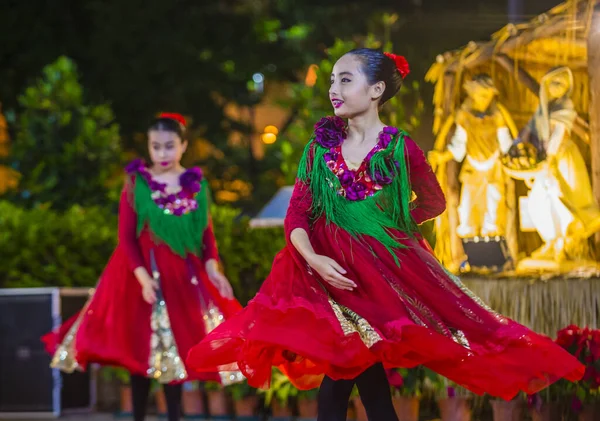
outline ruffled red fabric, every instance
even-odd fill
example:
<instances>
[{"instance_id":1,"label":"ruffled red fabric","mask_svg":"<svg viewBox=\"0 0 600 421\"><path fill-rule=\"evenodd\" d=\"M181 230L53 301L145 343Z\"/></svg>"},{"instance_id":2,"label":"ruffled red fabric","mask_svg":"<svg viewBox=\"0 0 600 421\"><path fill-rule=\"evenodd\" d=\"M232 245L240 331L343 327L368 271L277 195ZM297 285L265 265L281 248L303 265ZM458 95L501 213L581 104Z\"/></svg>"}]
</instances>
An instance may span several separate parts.
<instances>
[{"instance_id":1,"label":"ruffled red fabric","mask_svg":"<svg viewBox=\"0 0 600 421\"><path fill-rule=\"evenodd\" d=\"M520 391L534 393L561 378L577 380L584 374L584 367L572 356L549 339L491 311L443 269L424 240L407 238L401 231L394 233L407 248L396 251L401 264L397 265L389 252L373 238L354 239L346 232L321 218L311 224L310 216L311 200L309 187L297 182L285 223L286 237L297 227L307 229L316 252L333 258L348 271L347 276L359 286L353 291L343 291L331 287L318 277L289 243L275 258L271 272L258 293L241 312L213 331L189 352L187 364L199 372L239 368L253 387L268 387L273 365L281 368L298 388L307 389L318 387L324 374L336 379L354 378L374 363L381 362L388 368L424 365L478 394L486 393L509 400ZM412 216L420 223L443 212L443 195L422 151L410 140L407 145L412 186L417 196ZM345 335L327 297L353 311L369 323L381 340L369 348L357 333Z\"/></svg>"},{"instance_id":2,"label":"ruffled red fabric","mask_svg":"<svg viewBox=\"0 0 600 421\"><path fill-rule=\"evenodd\" d=\"M206 275L204 261L209 258L218 258L213 231L204 234L205 250L204 260L190 254L186 259L176 255L165 243L159 243L146 228L139 237L135 238L136 216L124 190L120 204L119 243L100 278L95 292L82 318L75 340L75 348L78 362L83 368L92 363L123 367L132 373L146 375L149 364L151 328L150 323L152 306L143 300L140 286L132 271L141 265L150 270L150 249L154 250L155 258L161 277L161 288L167 307L173 333L180 356L184 359L191 347L203 339L206 333L203 317L204 303L211 300L227 318L239 311L241 306L237 301L223 298ZM57 329L42 338L48 352L53 354L79 315L78 313ZM190 380L219 380L217 372L198 373L186 367ZM198 278L198 286L190 282L193 274Z\"/></svg>"}]
</instances>

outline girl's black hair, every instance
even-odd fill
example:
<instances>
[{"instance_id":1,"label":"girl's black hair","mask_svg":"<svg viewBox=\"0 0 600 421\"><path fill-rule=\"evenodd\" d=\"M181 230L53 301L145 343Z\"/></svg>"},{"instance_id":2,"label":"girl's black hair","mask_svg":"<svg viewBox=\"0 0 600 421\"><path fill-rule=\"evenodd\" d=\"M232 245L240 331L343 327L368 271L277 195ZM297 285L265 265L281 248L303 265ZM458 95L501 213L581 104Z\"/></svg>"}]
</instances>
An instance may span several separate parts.
<instances>
[{"instance_id":1,"label":"girl's black hair","mask_svg":"<svg viewBox=\"0 0 600 421\"><path fill-rule=\"evenodd\" d=\"M398 93L402 85L403 79L395 64L394 60L388 57L380 50L367 48L358 48L347 53L358 58L362 62L361 70L366 76L368 83L372 85L378 82L383 81L386 87L379 104L382 105Z\"/></svg>"},{"instance_id":2,"label":"girl's black hair","mask_svg":"<svg viewBox=\"0 0 600 421\"><path fill-rule=\"evenodd\" d=\"M179 121L169 118L160 117L153 119L148 128L148 131L165 131L175 133L180 137L182 141L186 139L187 132L185 127Z\"/></svg>"}]
</instances>

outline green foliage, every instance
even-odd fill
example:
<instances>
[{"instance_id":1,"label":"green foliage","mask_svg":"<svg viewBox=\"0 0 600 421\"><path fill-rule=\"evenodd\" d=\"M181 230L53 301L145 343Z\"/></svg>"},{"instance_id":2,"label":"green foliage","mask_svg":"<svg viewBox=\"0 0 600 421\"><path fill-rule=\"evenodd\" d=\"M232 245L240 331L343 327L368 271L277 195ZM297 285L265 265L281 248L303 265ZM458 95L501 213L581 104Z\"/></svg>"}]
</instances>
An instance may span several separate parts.
<instances>
[{"instance_id":1,"label":"green foliage","mask_svg":"<svg viewBox=\"0 0 600 421\"><path fill-rule=\"evenodd\" d=\"M221 258L224 264L225 272L233 287L236 295L240 302L245 303L255 295L262 282L270 271L275 254L284 247L285 243L283 228L273 228L249 229L249 219L245 217L239 218L239 211L233 208L213 206L211 211Z\"/></svg>"},{"instance_id":2,"label":"green foliage","mask_svg":"<svg viewBox=\"0 0 600 421\"><path fill-rule=\"evenodd\" d=\"M316 389L304 390L299 390L297 395L299 399L316 400L317 400L318 396L319 388L314 388Z\"/></svg>"},{"instance_id":3,"label":"green foliage","mask_svg":"<svg viewBox=\"0 0 600 421\"><path fill-rule=\"evenodd\" d=\"M273 372L271 386L268 390L265 391L261 390L260 393L264 393L265 397L265 406L269 407L274 399L283 406L286 406L289 402L290 398L297 397L299 392L297 388L293 386L287 377L277 369L273 368Z\"/></svg>"},{"instance_id":4,"label":"green foliage","mask_svg":"<svg viewBox=\"0 0 600 421\"><path fill-rule=\"evenodd\" d=\"M119 142L119 128L114 122L114 117L109 105L85 105L83 99L83 91L79 82L75 64L67 57L60 57L57 61L45 67L42 75L18 98L22 109L18 121L16 138L12 146L9 162L21 174L16 199L28 205L49 203L57 209L65 209L76 203L85 206L103 204L109 195L115 200L117 192L108 184L114 177L122 157Z\"/></svg>"},{"instance_id":5,"label":"green foliage","mask_svg":"<svg viewBox=\"0 0 600 421\"><path fill-rule=\"evenodd\" d=\"M122 385L130 385L130 375L128 371L123 368L117 367L105 366L101 368L101 374L104 380L109 382L114 380L118 380Z\"/></svg>"},{"instance_id":6,"label":"green foliage","mask_svg":"<svg viewBox=\"0 0 600 421\"><path fill-rule=\"evenodd\" d=\"M7 202L0 202L0 248L2 255L0 262L0 287L22 287L59 286L71 287L82 286L94 286L115 245L117 218L108 212L97 208L83 208L75 205L63 213L40 207L29 210L24 209Z\"/></svg>"},{"instance_id":7,"label":"green foliage","mask_svg":"<svg viewBox=\"0 0 600 421\"><path fill-rule=\"evenodd\" d=\"M209 381L204 383L204 389L207 391L219 391L223 389L222 385L219 383L215 381Z\"/></svg>"},{"instance_id":8,"label":"green foliage","mask_svg":"<svg viewBox=\"0 0 600 421\"><path fill-rule=\"evenodd\" d=\"M246 380L242 382L233 384L225 387L225 389L231 396L234 401L240 401L248 397L257 395L257 389L253 388L254 387L249 386Z\"/></svg>"},{"instance_id":9,"label":"green foliage","mask_svg":"<svg viewBox=\"0 0 600 421\"><path fill-rule=\"evenodd\" d=\"M0 248L2 255L0 262L0 287L27 287L58 286L71 287L95 285L116 244L117 230L117 215L95 207L87 208L74 206L64 212L41 207L25 209L5 201L0 201ZM214 227L225 272L231 282L237 297L243 304L252 298L269 272L273 258L285 243L282 228L250 230L247 218L238 218L239 211L231 208L213 206L212 211Z\"/></svg>"},{"instance_id":10,"label":"green foliage","mask_svg":"<svg viewBox=\"0 0 600 421\"><path fill-rule=\"evenodd\" d=\"M317 77L314 86L309 86L303 82L292 84L290 89L291 95L289 100L284 105L298 111L297 117L287 130L282 134L281 139L275 146L279 148L279 152L281 156L281 169L285 176L288 184L293 184L297 170L297 164L300 159L304 146L309 139L313 131L313 125L321 118L332 114L332 108L328 94L330 83L330 77L334 64L342 55L357 47L382 48L386 51L392 51L394 46L389 42L381 42L372 33L365 37L357 41L348 41L336 39L333 45L325 50L325 57L318 63L315 69ZM411 133L420 123L420 117L425 109L419 93L419 83L415 81L410 84L405 83L401 89L400 94L393 98L384 105L381 114L382 120L387 124L401 128ZM384 15L382 19L385 28L393 24L393 15Z\"/></svg>"},{"instance_id":11,"label":"green foliage","mask_svg":"<svg viewBox=\"0 0 600 421\"><path fill-rule=\"evenodd\" d=\"M399 387L392 386L392 393L397 396L420 397L424 392L424 386L426 375L424 366L418 366L410 369L402 368L396 369L397 373L402 377L402 385Z\"/></svg>"}]
</instances>

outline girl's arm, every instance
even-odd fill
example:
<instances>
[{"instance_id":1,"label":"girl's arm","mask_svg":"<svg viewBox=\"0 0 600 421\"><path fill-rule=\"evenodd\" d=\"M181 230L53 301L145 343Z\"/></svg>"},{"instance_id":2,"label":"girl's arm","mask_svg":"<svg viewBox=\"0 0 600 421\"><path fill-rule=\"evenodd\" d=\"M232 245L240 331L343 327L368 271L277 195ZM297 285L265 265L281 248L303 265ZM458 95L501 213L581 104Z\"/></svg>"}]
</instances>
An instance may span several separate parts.
<instances>
[{"instance_id":1,"label":"girl's arm","mask_svg":"<svg viewBox=\"0 0 600 421\"><path fill-rule=\"evenodd\" d=\"M417 224L421 224L426 221L434 218L443 213L446 208L446 202L444 194L436 177L425 157L424 153L414 141L407 137L406 140L406 146L409 163L409 176L412 189L416 196L412 203L413 207L411 211L413 218Z\"/></svg>"},{"instance_id":2,"label":"girl's arm","mask_svg":"<svg viewBox=\"0 0 600 421\"><path fill-rule=\"evenodd\" d=\"M347 272L336 261L326 256L317 254L314 249L309 237L310 227L310 219L312 204L312 196L309 184L297 179L294 188L290 202L284 222L284 229L287 243L295 248L299 254L303 257L307 264L319 274L321 278L334 287L339 289L348 290L354 289L357 285L352 281L344 276Z\"/></svg>"},{"instance_id":3,"label":"girl's arm","mask_svg":"<svg viewBox=\"0 0 600 421\"><path fill-rule=\"evenodd\" d=\"M139 283L143 286L152 284L153 282L144 264L144 260L137 239L137 216L130 202L130 188L126 185L123 189L120 200L119 207L118 238L119 243L125 250L127 258L129 269L133 271Z\"/></svg>"}]
</instances>

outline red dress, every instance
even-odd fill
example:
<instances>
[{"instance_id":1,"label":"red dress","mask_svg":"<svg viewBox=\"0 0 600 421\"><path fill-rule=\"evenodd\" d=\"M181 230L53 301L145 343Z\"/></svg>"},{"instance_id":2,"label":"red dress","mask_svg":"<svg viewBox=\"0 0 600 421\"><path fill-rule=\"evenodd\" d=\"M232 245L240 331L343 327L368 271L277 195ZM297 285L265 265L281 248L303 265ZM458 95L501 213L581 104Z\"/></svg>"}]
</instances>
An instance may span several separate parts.
<instances>
[{"instance_id":1,"label":"red dress","mask_svg":"<svg viewBox=\"0 0 600 421\"><path fill-rule=\"evenodd\" d=\"M285 222L288 244L275 258L270 274L257 294L242 311L212 332L190 351L187 364L199 371L240 368L253 387L269 386L272 366L277 366L300 388L307 389L319 386L323 373L335 379L354 378L372 364L381 362L388 368L424 365L478 394L486 393L507 399L514 397L520 390L532 393L563 377L574 381L583 375L583 366L573 357L550 340L492 311L441 266L428 245L421 237L411 238L400 232L394 233L405 247L394 251L400 265L380 242L370 237L358 239L321 216L312 222L312 197L309 185L297 180ZM412 190L416 196L411 213L416 223L422 223L445 211L445 197L422 151L412 140L406 137L406 154ZM339 290L328 285L306 263L289 241L289 235L296 228L306 229L316 252L334 259L347 270L346 276L358 285L354 291ZM348 172L339 145L327 153L328 166L335 175ZM368 156L359 170L351 173L366 187L366 197L379 187L368 174ZM344 194L355 195L357 188Z\"/></svg>"},{"instance_id":2,"label":"red dress","mask_svg":"<svg viewBox=\"0 0 600 421\"><path fill-rule=\"evenodd\" d=\"M99 280L94 294L82 312L43 338L49 352L54 353L59 346L52 363L66 371L86 367L89 362L122 367L134 374L148 375L165 383L187 380L219 380L218 372L198 373L181 364L191 347L207 335L209 318L228 318L242 308L237 301L223 298L208 278L204 266L207 259L218 259L218 252L210 218L198 242L203 256L190 253L179 255L145 223L138 235L138 216L134 205L140 200L152 201L151 197L135 197L134 184L147 182L138 176L134 183L127 183L120 200L118 234L118 244ZM132 270L141 265L150 272L160 273L160 291L165 300L157 300L165 305L167 317L160 313L161 308L147 303L143 300L141 288ZM176 230L180 216L173 214L164 220ZM195 200L190 200L194 207L191 212L207 212L207 207L197 206ZM155 183L151 179L142 194L150 192ZM157 368L156 358L161 359ZM148 206L159 206L152 202ZM195 191L190 197L197 197ZM154 269L152 259L157 263Z\"/></svg>"}]
</instances>

